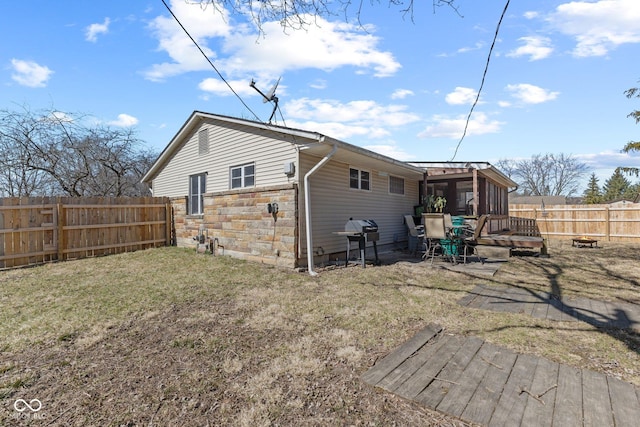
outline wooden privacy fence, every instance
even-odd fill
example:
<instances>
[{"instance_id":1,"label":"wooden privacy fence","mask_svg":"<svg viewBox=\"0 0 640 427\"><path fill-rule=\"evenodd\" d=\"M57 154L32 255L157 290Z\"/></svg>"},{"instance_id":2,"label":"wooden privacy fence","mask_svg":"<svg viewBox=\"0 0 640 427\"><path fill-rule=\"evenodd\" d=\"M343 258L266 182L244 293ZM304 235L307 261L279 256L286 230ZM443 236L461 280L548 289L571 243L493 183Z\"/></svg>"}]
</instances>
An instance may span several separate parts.
<instances>
[{"instance_id":1,"label":"wooden privacy fence","mask_svg":"<svg viewBox=\"0 0 640 427\"><path fill-rule=\"evenodd\" d=\"M509 214L514 217L534 219L542 236L551 238L568 239L580 237L587 237L609 241L634 242L640 242L640 204L634 203L628 203L617 205L553 205L547 206L517 205L509 205Z\"/></svg>"},{"instance_id":2,"label":"wooden privacy fence","mask_svg":"<svg viewBox=\"0 0 640 427\"><path fill-rule=\"evenodd\" d=\"M171 244L171 205L168 198L140 197L134 198L96 198L40 197L38 198L0 198L0 268L8 268L57 261L120 253L167 245Z\"/></svg>"}]
</instances>

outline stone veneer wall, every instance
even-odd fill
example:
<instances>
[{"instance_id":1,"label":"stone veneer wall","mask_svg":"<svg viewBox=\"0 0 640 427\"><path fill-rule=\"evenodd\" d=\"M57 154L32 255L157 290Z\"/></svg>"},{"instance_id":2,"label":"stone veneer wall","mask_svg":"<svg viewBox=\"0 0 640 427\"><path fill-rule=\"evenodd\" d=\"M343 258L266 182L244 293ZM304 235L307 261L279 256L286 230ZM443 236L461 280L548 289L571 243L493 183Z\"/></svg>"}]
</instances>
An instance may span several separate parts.
<instances>
[{"instance_id":1,"label":"stone veneer wall","mask_svg":"<svg viewBox=\"0 0 640 427\"><path fill-rule=\"evenodd\" d=\"M297 219L297 184L290 185L225 191L204 194L204 215L186 215L186 197L171 198L173 208L176 240L178 246L196 247L196 241L192 238L197 235L201 224L205 225L209 239L217 238L218 244L224 247L219 249L218 253L245 259L290 267L297 267L297 244L298 240ZM277 203L279 210L276 216L268 212L268 203Z\"/></svg>"}]
</instances>

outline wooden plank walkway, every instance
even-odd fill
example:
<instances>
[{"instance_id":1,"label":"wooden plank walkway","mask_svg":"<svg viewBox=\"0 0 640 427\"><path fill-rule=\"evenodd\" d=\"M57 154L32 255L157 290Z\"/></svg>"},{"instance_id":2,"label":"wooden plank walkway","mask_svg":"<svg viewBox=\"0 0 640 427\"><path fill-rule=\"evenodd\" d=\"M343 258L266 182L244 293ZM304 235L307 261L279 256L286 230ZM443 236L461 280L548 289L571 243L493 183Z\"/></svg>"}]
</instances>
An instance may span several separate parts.
<instances>
[{"instance_id":1,"label":"wooden plank walkway","mask_svg":"<svg viewBox=\"0 0 640 427\"><path fill-rule=\"evenodd\" d=\"M440 326L430 324L362 375L363 381L428 407L473 423L489 426L637 426L640 419L640 389L633 385L597 372L561 365L542 358L517 353L483 341L476 337L460 337L444 334Z\"/></svg>"},{"instance_id":2,"label":"wooden plank walkway","mask_svg":"<svg viewBox=\"0 0 640 427\"><path fill-rule=\"evenodd\" d=\"M630 329L640 332L640 306L628 303L604 302L581 297L575 297L559 299L545 292L541 292L515 287L502 287L483 285L478 285L470 292L459 300L458 304L469 307L497 311L527 314L536 318L558 321L582 321L597 327L607 328Z\"/></svg>"}]
</instances>

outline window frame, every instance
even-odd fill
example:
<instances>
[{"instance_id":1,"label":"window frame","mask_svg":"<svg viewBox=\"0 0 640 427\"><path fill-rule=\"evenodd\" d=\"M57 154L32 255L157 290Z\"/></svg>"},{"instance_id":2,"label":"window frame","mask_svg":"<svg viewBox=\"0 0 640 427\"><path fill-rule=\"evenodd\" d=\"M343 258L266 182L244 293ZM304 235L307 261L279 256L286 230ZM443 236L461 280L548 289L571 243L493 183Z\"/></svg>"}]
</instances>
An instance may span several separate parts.
<instances>
[{"instance_id":1,"label":"window frame","mask_svg":"<svg viewBox=\"0 0 640 427\"><path fill-rule=\"evenodd\" d=\"M350 166L349 171L349 188L352 190L368 191L372 191L372 178L371 180L372 175L371 171ZM357 172L357 188L352 185L353 183L352 170L353 171ZM363 182L367 182L367 188L363 188ZM366 179L363 180L363 174L366 174Z\"/></svg>"},{"instance_id":2,"label":"window frame","mask_svg":"<svg viewBox=\"0 0 640 427\"><path fill-rule=\"evenodd\" d=\"M239 165L231 166L229 169L229 189L235 189L250 188L255 187L256 167L254 162L250 162ZM234 180L240 179L240 185L234 187ZM238 170L240 171L240 176L234 176L234 171ZM253 169L251 174L247 174L247 170L250 166ZM251 180L249 184L247 184L247 180Z\"/></svg>"},{"instance_id":3,"label":"window frame","mask_svg":"<svg viewBox=\"0 0 640 427\"><path fill-rule=\"evenodd\" d=\"M189 175L188 215L204 215L204 195L206 192L206 182L207 172L204 173ZM197 192L194 193L194 180L198 180L195 183Z\"/></svg>"},{"instance_id":4,"label":"window frame","mask_svg":"<svg viewBox=\"0 0 640 427\"><path fill-rule=\"evenodd\" d=\"M406 182L405 178L398 176L393 175L389 175L388 182L388 188L389 194L400 196L404 196L406 194L405 191L405 182ZM398 180L400 180L401 184L401 192L399 192L393 191L393 187L392 182L393 179Z\"/></svg>"}]
</instances>

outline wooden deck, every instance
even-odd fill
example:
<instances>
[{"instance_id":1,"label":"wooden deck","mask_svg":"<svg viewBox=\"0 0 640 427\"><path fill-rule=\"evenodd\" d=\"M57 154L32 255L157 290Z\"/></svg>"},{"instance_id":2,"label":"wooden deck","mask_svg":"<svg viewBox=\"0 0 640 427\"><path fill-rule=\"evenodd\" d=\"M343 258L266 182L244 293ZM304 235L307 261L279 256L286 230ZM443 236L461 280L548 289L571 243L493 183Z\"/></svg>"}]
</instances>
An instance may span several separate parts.
<instances>
[{"instance_id":1,"label":"wooden deck","mask_svg":"<svg viewBox=\"0 0 640 427\"><path fill-rule=\"evenodd\" d=\"M490 234L479 237L477 240L477 245L497 246L515 248L535 248L542 249L544 246L544 241L542 237L495 234Z\"/></svg>"},{"instance_id":2,"label":"wooden deck","mask_svg":"<svg viewBox=\"0 0 640 427\"><path fill-rule=\"evenodd\" d=\"M444 413L457 417L466 421L488 426L637 426L640 419L640 390L633 385L599 373L558 364L542 358L517 353L483 341L475 337L460 337L444 334L439 326L431 324L376 364L361 377L365 382Z\"/></svg>"},{"instance_id":3,"label":"wooden deck","mask_svg":"<svg viewBox=\"0 0 640 427\"><path fill-rule=\"evenodd\" d=\"M640 330L640 306L629 303L604 302L581 297L564 298L560 299L545 292L539 292L517 287L502 287L479 285L458 301L460 305L487 310L527 314L536 318L559 321L582 321L597 327Z\"/></svg>"}]
</instances>

